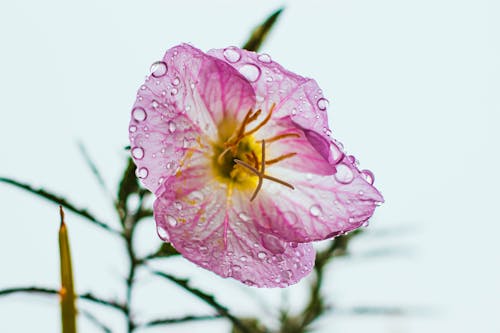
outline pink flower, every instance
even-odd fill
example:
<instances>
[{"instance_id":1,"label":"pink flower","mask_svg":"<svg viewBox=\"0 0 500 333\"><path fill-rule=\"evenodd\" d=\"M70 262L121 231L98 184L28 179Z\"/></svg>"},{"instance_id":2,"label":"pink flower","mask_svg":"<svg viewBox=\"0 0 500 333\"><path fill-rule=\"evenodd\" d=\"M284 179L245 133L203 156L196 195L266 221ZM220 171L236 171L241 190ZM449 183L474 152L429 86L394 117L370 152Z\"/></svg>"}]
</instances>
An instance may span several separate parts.
<instances>
[{"instance_id":1,"label":"pink flower","mask_svg":"<svg viewBox=\"0 0 500 333\"><path fill-rule=\"evenodd\" d=\"M354 157L345 155L340 144L330 137L326 111L328 104L316 82L287 71L265 54L258 54L233 47L206 53L184 43L168 50L162 61L153 64L150 75L139 89L130 124L131 152L137 166L137 175L148 189L155 193L154 213L159 237L170 243L187 259L223 277L231 277L250 285L261 287L284 287L297 282L309 273L314 265L315 251L311 242L336 236L361 227L372 215L375 208L384 199L373 186L373 174L367 170L359 171Z\"/></svg>"}]
</instances>

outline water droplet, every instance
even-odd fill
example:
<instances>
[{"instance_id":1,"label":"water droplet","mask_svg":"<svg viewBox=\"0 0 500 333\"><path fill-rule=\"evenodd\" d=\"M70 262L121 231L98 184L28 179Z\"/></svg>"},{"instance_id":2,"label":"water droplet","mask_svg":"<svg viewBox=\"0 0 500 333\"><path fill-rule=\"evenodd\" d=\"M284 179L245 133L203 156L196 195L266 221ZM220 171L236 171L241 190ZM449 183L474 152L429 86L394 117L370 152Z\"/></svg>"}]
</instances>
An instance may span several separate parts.
<instances>
[{"instance_id":1,"label":"water droplet","mask_svg":"<svg viewBox=\"0 0 500 333\"><path fill-rule=\"evenodd\" d=\"M284 220L285 225L292 225L292 226L297 224L299 220L296 214L297 213L295 213L291 211L287 211L282 214L283 221Z\"/></svg>"},{"instance_id":2,"label":"water droplet","mask_svg":"<svg viewBox=\"0 0 500 333\"><path fill-rule=\"evenodd\" d=\"M362 170L361 173L362 175L369 184L373 185L374 181L374 175L370 170L364 169L366 170Z\"/></svg>"},{"instance_id":3,"label":"water droplet","mask_svg":"<svg viewBox=\"0 0 500 333\"><path fill-rule=\"evenodd\" d=\"M140 122L140 121L144 121L147 117L147 115L145 111L142 107L137 107L132 110L132 115L133 119Z\"/></svg>"},{"instance_id":4,"label":"water droplet","mask_svg":"<svg viewBox=\"0 0 500 333\"><path fill-rule=\"evenodd\" d=\"M246 256L241 256L240 259L242 262L246 262L247 260Z\"/></svg>"},{"instance_id":5,"label":"water droplet","mask_svg":"<svg viewBox=\"0 0 500 333\"><path fill-rule=\"evenodd\" d=\"M330 146L330 150L331 154L329 163L336 164L343 158L344 155L342 151L338 148L336 144L332 142Z\"/></svg>"},{"instance_id":6,"label":"water droplet","mask_svg":"<svg viewBox=\"0 0 500 333\"><path fill-rule=\"evenodd\" d=\"M228 62L233 63L238 62L241 58L241 56L239 52L236 48L232 47L228 48L226 48L223 52L223 54L225 58Z\"/></svg>"},{"instance_id":7,"label":"water droplet","mask_svg":"<svg viewBox=\"0 0 500 333\"><path fill-rule=\"evenodd\" d=\"M175 77L172 82L173 85L175 86L179 85L180 81L178 77Z\"/></svg>"},{"instance_id":8,"label":"water droplet","mask_svg":"<svg viewBox=\"0 0 500 333\"><path fill-rule=\"evenodd\" d=\"M292 109L291 113L292 115L296 115L297 114L297 110L295 108L293 109Z\"/></svg>"},{"instance_id":9,"label":"water droplet","mask_svg":"<svg viewBox=\"0 0 500 333\"><path fill-rule=\"evenodd\" d=\"M284 280L288 280L292 278L293 276L293 272L290 270L286 270L281 273L282 277Z\"/></svg>"},{"instance_id":10,"label":"water droplet","mask_svg":"<svg viewBox=\"0 0 500 333\"><path fill-rule=\"evenodd\" d=\"M144 156L144 152L143 148L139 147L136 147L132 149L132 155L135 159L139 159L139 160L143 158Z\"/></svg>"},{"instance_id":11,"label":"water droplet","mask_svg":"<svg viewBox=\"0 0 500 333\"><path fill-rule=\"evenodd\" d=\"M266 63L270 63L272 60L270 56L268 54L264 53L264 54L259 55L257 59L261 62Z\"/></svg>"},{"instance_id":12,"label":"water droplet","mask_svg":"<svg viewBox=\"0 0 500 333\"><path fill-rule=\"evenodd\" d=\"M257 256L258 256L259 259L265 259L267 255L266 254L265 252L261 251L260 251Z\"/></svg>"},{"instance_id":13,"label":"water droplet","mask_svg":"<svg viewBox=\"0 0 500 333\"><path fill-rule=\"evenodd\" d=\"M269 77L266 78L266 82L272 82L273 80L273 78L269 76Z\"/></svg>"},{"instance_id":14,"label":"water droplet","mask_svg":"<svg viewBox=\"0 0 500 333\"><path fill-rule=\"evenodd\" d=\"M170 133L174 133L176 130L176 126L175 122L171 121L170 121L168 125L168 126Z\"/></svg>"},{"instance_id":15,"label":"water droplet","mask_svg":"<svg viewBox=\"0 0 500 333\"><path fill-rule=\"evenodd\" d=\"M249 280L245 280L243 283L249 286L254 286L255 284L253 281Z\"/></svg>"},{"instance_id":16,"label":"water droplet","mask_svg":"<svg viewBox=\"0 0 500 333\"><path fill-rule=\"evenodd\" d=\"M161 176L158 180L158 184L162 184L164 180L163 176L162 178Z\"/></svg>"},{"instance_id":17,"label":"water droplet","mask_svg":"<svg viewBox=\"0 0 500 333\"><path fill-rule=\"evenodd\" d=\"M171 93L172 96L176 95L178 93L178 89L176 88L172 88Z\"/></svg>"},{"instance_id":18,"label":"water droplet","mask_svg":"<svg viewBox=\"0 0 500 333\"><path fill-rule=\"evenodd\" d=\"M136 132L137 131L137 127L135 125L131 125L130 127L129 125L129 132L132 133Z\"/></svg>"},{"instance_id":19,"label":"water droplet","mask_svg":"<svg viewBox=\"0 0 500 333\"><path fill-rule=\"evenodd\" d=\"M313 177L313 175L309 173L307 173L306 176L306 180L311 181Z\"/></svg>"},{"instance_id":20,"label":"water droplet","mask_svg":"<svg viewBox=\"0 0 500 333\"><path fill-rule=\"evenodd\" d=\"M336 172L334 176L337 181L344 184L348 184L352 182L354 178L354 174L350 167L343 163L341 163L336 166Z\"/></svg>"},{"instance_id":21,"label":"water droplet","mask_svg":"<svg viewBox=\"0 0 500 333\"><path fill-rule=\"evenodd\" d=\"M279 254L284 252L285 250L284 242L272 235L268 234L263 234L261 237L263 247L272 252L274 254Z\"/></svg>"},{"instance_id":22,"label":"water droplet","mask_svg":"<svg viewBox=\"0 0 500 333\"><path fill-rule=\"evenodd\" d=\"M317 102L317 104L318 108L322 111L324 111L328 108L329 104L329 102L328 100L324 98L320 98Z\"/></svg>"},{"instance_id":23,"label":"water droplet","mask_svg":"<svg viewBox=\"0 0 500 333\"><path fill-rule=\"evenodd\" d=\"M228 251L227 254L227 256L231 257L232 255L233 257L233 252L232 251Z\"/></svg>"},{"instance_id":24,"label":"water droplet","mask_svg":"<svg viewBox=\"0 0 500 333\"><path fill-rule=\"evenodd\" d=\"M261 72L260 68L253 64L246 64L239 68L239 72L247 79L251 82L254 82L258 80L260 76Z\"/></svg>"},{"instance_id":25,"label":"water droplet","mask_svg":"<svg viewBox=\"0 0 500 333\"><path fill-rule=\"evenodd\" d=\"M315 217L319 216L321 213L321 209L318 205L314 205L312 206L311 206L309 210L311 215Z\"/></svg>"},{"instance_id":26,"label":"water droplet","mask_svg":"<svg viewBox=\"0 0 500 333\"><path fill-rule=\"evenodd\" d=\"M245 222L247 222L251 220L251 218L247 215L244 213L242 212L238 214L238 217Z\"/></svg>"},{"instance_id":27,"label":"water droplet","mask_svg":"<svg viewBox=\"0 0 500 333\"><path fill-rule=\"evenodd\" d=\"M199 203L200 202L203 200L203 196L202 192L198 191L192 191L190 195L191 197L194 201Z\"/></svg>"},{"instance_id":28,"label":"water droplet","mask_svg":"<svg viewBox=\"0 0 500 333\"><path fill-rule=\"evenodd\" d=\"M177 210L181 211L179 210L182 210L183 206L182 208L182 203L180 201L176 201L175 203L174 201L174 206Z\"/></svg>"},{"instance_id":29,"label":"water droplet","mask_svg":"<svg viewBox=\"0 0 500 333\"><path fill-rule=\"evenodd\" d=\"M155 109L159 107L159 103L155 100L154 99L151 103L151 107Z\"/></svg>"},{"instance_id":30,"label":"water droplet","mask_svg":"<svg viewBox=\"0 0 500 333\"><path fill-rule=\"evenodd\" d=\"M146 179L149 173L148 169L144 167L142 167L136 170L136 176L141 179Z\"/></svg>"},{"instance_id":31,"label":"water droplet","mask_svg":"<svg viewBox=\"0 0 500 333\"><path fill-rule=\"evenodd\" d=\"M151 75L156 78L162 77L163 76L167 73L168 69L167 65L165 62L161 61L156 61L158 62L153 63L150 68Z\"/></svg>"},{"instance_id":32,"label":"water droplet","mask_svg":"<svg viewBox=\"0 0 500 333\"><path fill-rule=\"evenodd\" d=\"M239 271L241 270L241 266L237 265L233 265L232 267L231 265L231 269L234 271Z\"/></svg>"},{"instance_id":33,"label":"water droplet","mask_svg":"<svg viewBox=\"0 0 500 333\"><path fill-rule=\"evenodd\" d=\"M176 218L170 215L166 215L165 218L166 222L171 226L173 227L177 226L177 222Z\"/></svg>"},{"instance_id":34,"label":"water droplet","mask_svg":"<svg viewBox=\"0 0 500 333\"><path fill-rule=\"evenodd\" d=\"M170 240L170 238L167 230L162 227L163 226L157 225L157 233L160 238L164 241L169 242Z\"/></svg>"}]
</instances>

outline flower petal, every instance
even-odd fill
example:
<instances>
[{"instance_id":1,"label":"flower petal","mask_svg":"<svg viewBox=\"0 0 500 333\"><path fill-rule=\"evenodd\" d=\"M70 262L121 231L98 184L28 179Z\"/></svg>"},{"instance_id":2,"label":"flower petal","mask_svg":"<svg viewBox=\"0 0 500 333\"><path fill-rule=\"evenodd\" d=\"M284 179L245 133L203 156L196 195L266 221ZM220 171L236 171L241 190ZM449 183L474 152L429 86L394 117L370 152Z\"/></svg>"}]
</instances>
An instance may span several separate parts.
<instances>
[{"instance_id":1,"label":"flower petal","mask_svg":"<svg viewBox=\"0 0 500 333\"><path fill-rule=\"evenodd\" d=\"M255 93L247 81L229 65L189 45L183 44L170 49L166 53L162 61L153 64L151 73L138 91L137 99L133 107L129 131L132 156L137 166L137 174L146 188L156 193L164 181L174 173L187 148L197 142L206 143L217 138L217 124L230 113L237 121L244 116L245 112L255 104Z\"/></svg>"},{"instance_id":2,"label":"flower petal","mask_svg":"<svg viewBox=\"0 0 500 333\"><path fill-rule=\"evenodd\" d=\"M264 112L270 110L273 104L275 105L272 121L260 130L257 139L264 139L276 133L276 127L283 127L281 123L291 118L297 127L305 131L307 138L328 164L332 164L337 156L332 156L330 133L328 126L328 118L327 114L328 100L323 97L321 89L314 80L302 77L285 69L277 63L271 60L270 56L235 48L219 49L211 50L207 53L226 61L243 75L250 78L249 81L256 93L257 108L261 108ZM331 174L335 170L323 163L319 168L324 171L329 169ZM239 57L228 57L228 49L234 52L238 52ZM249 76L254 72L260 75Z\"/></svg>"},{"instance_id":3,"label":"flower petal","mask_svg":"<svg viewBox=\"0 0 500 333\"><path fill-rule=\"evenodd\" d=\"M304 173L275 166L269 168L269 175L283 175L282 177L294 185L295 190L285 189L280 185L269 182L263 186L263 190L251 206L251 216L258 217L259 228L284 240L292 242L307 242L329 238L351 231L363 225L372 215L376 207L383 202L383 197L369 182L364 172L360 172L352 161L353 157L344 157L337 166L335 175L323 175L311 173Z\"/></svg>"},{"instance_id":4,"label":"flower petal","mask_svg":"<svg viewBox=\"0 0 500 333\"><path fill-rule=\"evenodd\" d=\"M167 188L154 203L155 218L160 235L171 243L183 256L202 267L210 270L223 277L231 277L252 286L263 287L284 287L297 282L310 272L314 264L315 252L311 244L301 244L286 242L257 228L256 222L247 215L249 202L247 193L234 191L209 177L209 170L203 171L201 165L186 169L178 176L172 177L163 185Z\"/></svg>"}]
</instances>

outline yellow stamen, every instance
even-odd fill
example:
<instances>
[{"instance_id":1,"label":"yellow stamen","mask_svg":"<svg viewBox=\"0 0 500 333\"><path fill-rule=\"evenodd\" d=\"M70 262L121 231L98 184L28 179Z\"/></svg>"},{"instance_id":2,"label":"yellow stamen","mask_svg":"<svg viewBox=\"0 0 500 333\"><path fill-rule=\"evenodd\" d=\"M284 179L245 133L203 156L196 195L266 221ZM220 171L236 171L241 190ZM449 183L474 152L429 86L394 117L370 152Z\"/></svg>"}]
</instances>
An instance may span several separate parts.
<instances>
[{"instance_id":1,"label":"yellow stamen","mask_svg":"<svg viewBox=\"0 0 500 333\"><path fill-rule=\"evenodd\" d=\"M291 152L293 153L288 153L280 156L271 160L267 161L266 162L267 165L270 165L281 161L287 158L289 158L294 156L298 153L295 152Z\"/></svg>"},{"instance_id":2,"label":"yellow stamen","mask_svg":"<svg viewBox=\"0 0 500 333\"><path fill-rule=\"evenodd\" d=\"M275 103L273 103L270 109L268 114L264 120L258 125L253 129L249 131L244 133L243 136L251 135L252 134L256 132L261 128L269 121L271 117L275 107Z\"/></svg>"},{"instance_id":3,"label":"yellow stamen","mask_svg":"<svg viewBox=\"0 0 500 333\"><path fill-rule=\"evenodd\" d=\"M284 134L278 135L264 140L268 143L271 143L285 138L292 137L299 137L301 136L297 133L288 133Z\"/></svg>"},{"instance_id":4,"label":"yellow stamen","mask_svg":"<svg viewBox=\"0 0 500 333\"><path fill-rule=\"evenodd\" d=\"M267 179L288 187L294 189L293 185L290 184L275 177L270 176L265 174L265 167L266 163L265 158L265 140L262 140L262 145L261 149L262 153L261 160L262 161L260 170L243 161L238 159L234 159L235 163L247 169L259 178L257 186L250 200L250 202L254 200L261 189L263 183L263 179Z\"/></svg>"}]
</instances>

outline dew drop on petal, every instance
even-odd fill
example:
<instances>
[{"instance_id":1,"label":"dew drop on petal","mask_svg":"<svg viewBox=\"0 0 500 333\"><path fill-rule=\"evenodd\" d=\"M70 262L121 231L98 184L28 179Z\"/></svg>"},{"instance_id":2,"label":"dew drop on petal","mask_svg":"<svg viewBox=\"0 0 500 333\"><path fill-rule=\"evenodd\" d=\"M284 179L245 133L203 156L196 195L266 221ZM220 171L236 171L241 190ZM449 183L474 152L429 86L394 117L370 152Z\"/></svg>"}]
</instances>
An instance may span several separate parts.
<instances>
[{"instance_id":1,"label":"dew drop on petal","mask_svg":"<svg viewBox=\"0 0 500 333\"><path fill-rule=\"evenodd\" d=\"M285 250L284 244L281 240L274 236L269 234L263 234L261 237L263 247L275 254L283 253Z\"/></svg>"},{"instance_id":2,"label":"dew drop on petal","mask_svg":"<svg viewBox=\"0 0 500 333\"><path fill-rule=\"evenodd\" d=\"M324 111L328 108L329 104L329 102L328 100L324 98L320 98L317 102L317 104L318 108L322 111Z\"/></svg>"},{"instance_id":3,"label":"dew drop on petal","mask_svg":"<svg viewBox=\"0 0 500 333\"><path fill-rule=\"evenodd\" d=\"M148 169L144 167L142 167L136 170L136 176L141 179L146 179L149 173Z\"/></svg>"},{"instance_id":4,"label":"dew drop on petal","mask_svg":"<svg viewBox=\"0 0 500 333\"><path fill-rule=\"evenodd\" d=\"M364 169L366 170L362 170L361 173L365 180L371 185L373 185L374 181L374 175L370 170Z\"/></svg>"},{"instance_id":5,"label":"dew drop on petal","mask_svg":"<svg viewBox=\"0 0 500 333\"><path fill-rule=\"evenodd\" d=\"M259 55L257 59L261 62L266 63L270 63L272 61L270 56L269 55L264 53L264 54Z\"/></svg>"},{"instance_id":6,"label":"dew drop on petal","mask_svg":"<svg viewBox=\"0 0 500 333\"><path fill-rule=\"evenodd\" d=\"M337 181L344 184L348 184L352 182L354 178L354 175L352 170L346 164L342 163L341 163L336 166L336 172L334 176Z\"/></svg>"},{"instance_id":7,"label":"dew drop on petal","mask_svg":"<svg viewBox=\"0 0 500 333\"><path fill-rule=\"evenodd\" d=\"M253 64L246 64L239 68L239 72L247 79L251 82L254 82L258 80L261 74L261 71L259 67Z\"/></svg>"},{"instance_id":8,"label":"dew drop on petal","mask_svg":"<svg viewBox=\"0 0 500 333\"><path fill-rule=\"evenodd\" d=\"M168 125L168 126L170 133L174 133L175 132L177 127L176 126L175 122L171 121L170 121Z\"/></svg>"},{"instance_id":9,"label":"dew drop on petal","mask_svg":"<svg viewBox=\"0 0 500 333\"><path fill-rule=\"evenodd\" d=\"M239 271L241 270L241 266L237 265L232 265L231 268L233 271Z\"/></svg>"},{"instance_id":10,"label":"dew drop on petal","mask_svg":"<svg viewBox=\"0 0 500 333\"><path fill-rule=\"evenodd\" d=\"M241 256L240 259L242 262L246 262L247 261L247 257L245 256Z\"/></svg>"},{"instance_id":11,"label":"dew drop on petal","mask_svg":"<svg viewBox=\"0 0 500 333\"><path fill-rule=\"evenodd\" d=\"M203 200L203 193L199 191L192 191L190 195L191 197L194 201L199 203L200 202Z\"/></svg>"},{"instance_id":12,"label":"dew drop on petal","mask_svg":"<svg viewBox=\"0 0 500 333\"><path fill-rule=\"evenodd\" d=\"M281 273L282 277L284 280L288 280L292 278L293 276L293 272L290 270L286 270Z\"/></svg>"},{"instance_id":13,"label":"dew drop on petal","mask_svg":"<svg viewBox=\"0 0 500 333\"><path fill-rule=\"evenodd\" d=\"M132 149L132 155L135 159L139 159L139 160L143 158L144 156L144 152L143 148L139 147L136 147Z\"/></svg>"},{"instance_id":14,"label":"dew drop on petal","mask_svg":"<svg viewBox=\"0 0 500 333\"><path fill-rule=\"evenodd\" d=\"M227 61L231 63L235 63L239 61L241 58L241 56L238 50L234 48L226 48L223 52L224 57Z\"/></svg>"},{"instance_id":15,"label":"dew drop on petal","mask_svg":"<svg viewBox=\"0 0 500 333\"><path fill-rule=\"evenodd\" d=\"M147 117L147 115L145 111L142 107L137 107L132 110L132 116L134 120L139 121L144 121Z\"/></svg>"},{"instance_id":16,"label":"dew drop on petal","mask_svg":"<svg viewBox=\"0 0 500 333\"><path fill-rule=\"evenodd\" d=\"M342 151L333 143L330 145L331 157L330 163L336 164L337 163L342 159L344 155Z\"/></svg>"},{"instance_id":17,"label":"dew drop on petal","mask_svg":"<svg viewBox=\"0 0 500 333\"><path fill-rule=\"evenodd\" d=\"M171 95L173 96L177 94L178 93L178 89L177 88L173 88L171 91Z\"/></svg>"},{"instance_id":18,"label":"dew drop on petal","mask_svg":"<svg viewBox=\"0 0 500 333\"><path fill-rule=\"evenodd\" d=\"M180 81L178 77L175 77L172 82L173 85L175 86L179 85Z\"/></svg>"},{"instance_id":19,"label":"dew drop on petal","mask_svg":"<svg viewBox=\"0 0 500 333\"><path fill-rule=\"evenodd\" d=\"M131 125L130 127L129 125L129 132L132 133L136 132L137 131L137 127L135 125Z\"/></svg>"},{"instance_id":20,"label":"dew drop on petal","mask_svg":"<svg viewBox=\"0 0 500 333\"><path fill-rule=\"evenodd\" d=\"M176 201L175 203L174 201L174 206L177 210L181 211L183 207L182 208L182 203L180 201Z\"/></svg>"},{"instance_id":21,"label":"dew drop on petal","mask_svg":"<svg viewBox=\"0 0 500 333\"><path fill-rule=\"evenodd\" d=\"M162 227L163 226L157 225L157 233L158 235L163 241L168 242L170 241L170 238L167 230Z\"/></svg>"},{"instance_id":22,"label":"dew drop on petal","mask_svg":"<svg viewBox=\"0 0 500 333\"><path fill-rule=\"evenodd\" d=\"M251 220L251 218L246 214L242 212L238 214L238 217L245 222L247 222Z\"/></svg>"},{"instance_id":23,"label":"dew drop on petal","mask_svg":"<svg viewBox=\"0 0 500 333\"><path fill-rule=\"evenodd\" d=\"M167 65L165 62L161 61L156 61L158 62L153 63L150 68L151 75L156 78L162 77L163 76L167 73L168 69Z\"/></svg>"},{"instance_id":24,"label":"dew drop on petal","mask_svg":"<svg viewBox=\"0 0 500 333\"><path fill-rule=\"evenodd\" d=\"M255 284L253 281L249 280L245 280L243 283L249 286L254 286Z\"/></svg>"},{"instance_id":25,"label":"dew drop on petal","mask_svg":"<svg viewBox=\"0 0 500 333\"><path fill-rule=\"evenodd\" d=\"M312 216L316 217L320 215L321 213L321 209L318 205L314 205L310 207L309 211Z\"/></svg>"},{"instance_id":26,"label":"dew drop on petal","mask_svg":"<svg viewBox=\"0 0 500 333\"><path fill-rule=\"evenodd\" d=\"M258 256L259 259L265 259L267 255L266 254L265 252L261 251L260 251L257 256Z\"/></svg>"},{"instance_id":27,"label":"dew drop on petal","mask_svg":"<svg viewBox=\"0 0 500 333\"><path fill-rule=\"evenodd\" d=\"M177 222L176 218L171 215L166 215L165 218L166 222L171 226L173 227L177 226Z\"/></svg>"}]
</instances>

